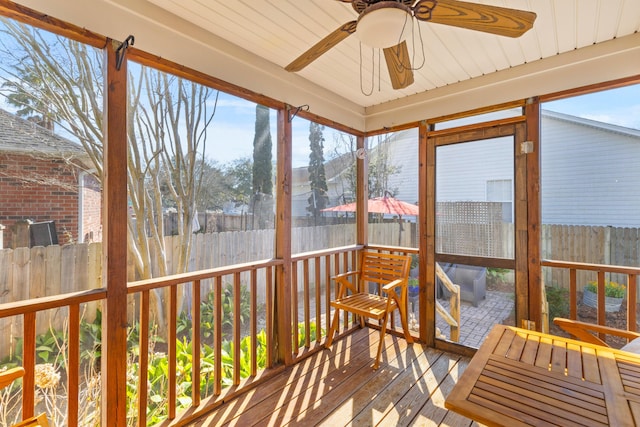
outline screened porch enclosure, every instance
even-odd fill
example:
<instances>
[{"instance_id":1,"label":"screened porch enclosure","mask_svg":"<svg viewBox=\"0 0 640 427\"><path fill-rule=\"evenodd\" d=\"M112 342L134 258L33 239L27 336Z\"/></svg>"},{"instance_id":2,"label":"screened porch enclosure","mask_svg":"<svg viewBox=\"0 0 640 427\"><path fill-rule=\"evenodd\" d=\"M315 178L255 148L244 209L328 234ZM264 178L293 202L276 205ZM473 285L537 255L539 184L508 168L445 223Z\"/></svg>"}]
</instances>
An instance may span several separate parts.
<instances>
[{"instance_id":1,"label":"screened porch enclosure","mask_svg":"<svg viewBox=\"0 0 640 427\"><path fill-rule=\"evenodd\" d=\"M558 133L558 123L571 123L563 138L573 144L589 129L620 137L618 159L635 156L636 128L588 122L541 110L550 101L616 87L636 88L640 78L625 65L613 71L593 68L593 76L580 82L558 79L559 84L527 85L540 77L498 78L494 89L481 77L423 93L424 98L394 99L371 105L338 86L322 86L236 49L151 2L90 1L90 5L0 0L1 117L0 152L2 180L1 196L0 223L21 217L56 223L59 245L15 245L13 224L6 228L0 255L0 367L23 366L25 376L0 392L0 426L45 412L51 425L96 425L341 424L394 425L427 422L475 426L472 421L444 409L444 399L493 325L502 324L547 330L556 314L578 320L586 317L582 297L588 282L603 294L615 281L626 302L612 315L600 297L588 313L594 323L637 329L637 278L640 271L632 217L618 228L579 228L543 222L545 209L559 219L564 213L554 201L571 157L552 141L544 163L540 147ZM405 342L399 315L390 318L379 370L372 369L382 325L371 320L362 329L357 316L341 314L333 346L325 347L338 288L333 276L357 269L364 250L411 257L406 307L413 344ZM588 54L587 67L613 57L626 65L637 48L623 48ZM387 198L401 201L412 210L387 212L373 209L371 201ZM50 192L47 211L36 217L42 190ZM135 37L118 41L122 27L139 28ZM123 21L98 21L86 8ZM180 35L170 42L161 28ZM8 205L22 207L16 214L3 211ZM592 247L588 256L570 248ZM463 86L479 84L468 97ZM547 75L565 73L555 64ZM542 181L552 197L544 200ZM553 304L558 294L568 305ZM637 179L626 175L619 182Z\"/></svg>"}]
</instances>

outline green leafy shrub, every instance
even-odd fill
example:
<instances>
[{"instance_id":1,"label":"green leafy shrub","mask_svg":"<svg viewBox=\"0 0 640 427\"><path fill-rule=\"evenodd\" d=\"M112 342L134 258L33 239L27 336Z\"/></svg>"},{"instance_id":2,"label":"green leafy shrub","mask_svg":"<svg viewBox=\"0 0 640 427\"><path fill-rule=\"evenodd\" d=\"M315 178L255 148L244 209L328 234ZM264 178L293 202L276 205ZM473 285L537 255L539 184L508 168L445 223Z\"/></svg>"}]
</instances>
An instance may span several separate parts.
<instances>
[{"instance_id":1,"label":"green leafy shrub","mask_svg":"<svg viewBox=\"0 0 640 427\"><path fill-rule=\"evenodd\" d=\"M549 315L551 320L557 317L567 317L569 310L569 292L567 289L556 286L545 286L546 292L547 300L549 307Z\"/></svg>"},{"instance_id":2,"label":"green leafy shrub","mask_svg":"<svg viewBox=\"0 0 640 427\"><path fill-rule=\"evenodd\" d=\"M221 295L222 315L221 320L223 339L229 339L233 328L234 310L234 305L233 284L224 284ZM201 312L200 321L202 337L207 339L213 335L215 323L214 320L214 306L215 292L209 292L200 307ZM251 306L250 305L250 293L247 285L241 283L240 290L240 299L239 310L241 327L245 325L250 317ZM178 334L183 335L189 332L192 327L192 322L191 315L185 312L181 312L178 318L177 330Z\"/></svg>"},{"instance_id":3,"label":"green leafy shrub","mask_svg":"<svg viewBox=\"0 0 640 427\"><path fill-rule=\"evenodd\" d=\"M626 295L626 285L608 280L605 283L605 296L615 298L624 298ZM590 281L585 285L584 289L597 294L598 290L598 285L596 281Z\"/></svg>"}]
</instances>

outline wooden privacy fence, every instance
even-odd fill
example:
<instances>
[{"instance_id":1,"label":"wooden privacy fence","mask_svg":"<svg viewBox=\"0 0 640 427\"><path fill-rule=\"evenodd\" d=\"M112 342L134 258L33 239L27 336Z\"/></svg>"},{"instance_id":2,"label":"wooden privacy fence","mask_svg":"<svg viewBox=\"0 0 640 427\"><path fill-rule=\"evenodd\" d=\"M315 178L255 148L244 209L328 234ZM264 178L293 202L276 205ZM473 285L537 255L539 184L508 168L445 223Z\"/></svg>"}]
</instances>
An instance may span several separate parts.
<instances>
[{"instance_id":1,"label":"wooden privacy fence","mask_svg":"<svg viewBox=\"0 0 640 427\"><path fill-rule=\"evenodd\" d=\"M591 226L544 225L541 230L541 259L634 267L640 267L640 228L607 227ZM568 289L570 280L569 271L564 269L557 269L543 268L543 278L545 285L559 286ZM577 280L578 292L590 281L598 280L595 272L582 270L577 272ZM609 273L606 279L625 284L627 279L625 274Z\"/></svg>"},{"instance_id":2,"label":"wooden privacy fence","mask_svg":"<svg viewBox=\"0 0 640 427\"><path fill-rule=\"evenodd\" d=\"M78 291L102 288L102 243L68 244L70 245L11 249L0 249L0 304ZM272 258L274 253L274 229L237 232L211 233L197 233L194 237L189 270L193 271L238 264ZM293 228L292 233L292 251L299 254L329 248L351 245L355 243L355 226L351 224L314 227ZM16 342L15 338L22 336L22 320L6 318L0 320L0 359L7 356ZM37 334L45 333L50 327L60 331L65 325L67 314L57 309L37 314ZM166 236L165 241L168 274L175 274L179 249L177 236ZM398 242L398 223L385 224L375 224L376 234L381 241ZM82 307L82 314L86 320L93 321L99 304L92 302ZM311 263L309 274L313 277L322 277L319 287L324 285L324 276L316 276L315 270L323 271L326 267L324 257L319 264ZM187 308L191 291L191 287L181 287L179 298ZM264 303L266 297L264 279L260 277L258 287L258 303ZM206 279L201 284L202 297L214 288L213 279ZM136 277L133 265L128 263L128 281L136 281ZM406 226L402 236L402 243L411 241L410 227ZM250 283L251 272L241 272L241 283ZM299 270L297 284L301 293L304 273ZM132 299L130 309L132 315L135 305ZM162 292L161 299L166 302L167 295ZM158 271L157 266L152 266L152 271Z\"/></svg>"},{"instance_id":3,"label":"wooden privacy fence","mask_svg":"<svg viewBox=\"0 0 640 427\"><path fill-rule=\"evenodd\" d=\"M84 290L102 288L101 273L102 243L68 245L0 250L0 304L5 303ZM542 225L542 259L628 266L640 266L640 229L634 228L550 225ZM190 261L190 271L244 263L274 257L274 229L252 231L196 234ZM292 230L292 251L297 254L350 245L355 242L355 228L352 224L296 228ZM479 256L506 256L513 245L512 224L504 224L501 229L485 224L457 224L457 236L463 228L469 240L479 239L486 241L488 245L473 244L476 249L482 246ZM416 247L416 224L404 223L402 233L397 222L370 224L370 243L409 247ZM0 319L0 353L4 353L13 337L21 336L22 325L11 319ZM38 313L38 333L44 332L50 326L61 328L65 320L65 313ZM543 273L544 284L568 287L569 273L560 269L545 269ZM174 273L178 250L176 236L165 237L169 275ZM578 291L590 280L596 280L591 272L578 272ZM89 303L84 311L87 320L93 320L97 303ZM447 230L454 225L447 224L437 232L443 242L447 241ZM207 293L212 287L211 279L202 282L202 294ZM316 263L310 263L310 277L315 277ZM610 281L624 281L623 277L611 274ZM242 273L241 282L249 283L248 273ZM136 280L132 266L130 266L129 281ZM303 283L303 273L299 271L297 283ZM324 260L320 260L320 272L325 270ZM453 241L458 245L464 240L456 237ZM259 301L264 301L265 295L260 290ZM261 282L257 289L266 289Z\"/></svg>"}]
</instances>

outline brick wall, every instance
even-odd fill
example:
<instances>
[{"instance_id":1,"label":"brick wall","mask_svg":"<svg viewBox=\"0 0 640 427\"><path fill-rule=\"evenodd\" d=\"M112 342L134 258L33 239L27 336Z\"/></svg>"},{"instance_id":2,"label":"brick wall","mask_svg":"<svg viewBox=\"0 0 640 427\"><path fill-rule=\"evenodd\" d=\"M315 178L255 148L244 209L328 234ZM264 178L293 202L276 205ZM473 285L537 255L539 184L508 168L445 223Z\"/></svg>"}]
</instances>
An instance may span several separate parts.
<instances>
[{"instance_id":1,"label":"brick wall","mask_svg":"<svg viewBox=\"0 0 640 427\"><path fill-rule=\"evenodd\" d=\"M83 185L82 190L82 232L83 230L82 242L93 242L102 241L102 230L101 189L99 181L92 175L83 173L82 180Z\"/></svg>"},{"instance_id":2,"label":"brick wall","mask_svg":"<svg viewBox=\"0 0 640 427\"><path fill-rule=\"evenodd\" d=\"M85 236L78 236L78 226L80 207L79 189L78 185L80 172L78 168L62 160L43 156L15 154L0 154L0 224L6 226L4 238L4 247L11 247L13 226L16 221L28 219L36 222L54 220L60 244L83 241ZM88 183L83 189L84 208L92 210L83 230L86 235L93 231L95 241L95 233L100 231L100 192L97 183L93 177L85 176ZM92 207L97 198L97 207Z\"/></svg>"}]
</instances>

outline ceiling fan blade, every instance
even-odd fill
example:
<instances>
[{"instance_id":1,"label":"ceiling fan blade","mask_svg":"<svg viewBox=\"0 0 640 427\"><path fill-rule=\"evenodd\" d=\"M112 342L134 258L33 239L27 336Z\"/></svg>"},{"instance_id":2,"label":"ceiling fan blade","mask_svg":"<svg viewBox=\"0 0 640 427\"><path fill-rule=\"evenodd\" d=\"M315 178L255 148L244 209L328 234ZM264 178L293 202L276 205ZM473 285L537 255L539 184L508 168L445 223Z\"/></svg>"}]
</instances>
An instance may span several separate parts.
<instances>
[{"instance_id":1,"label":"ceiling fan blade","mask_svg":"<svg viewBox=\"0 0 640 427\"><path fill-rule=\"evenodd\" d=\"M442 24L453 26L510 37L519 37L532 28L537 15L533 12L521 10L454 0L419 0L414 7L414 15L417 19Z\"/></svg>"},{"instance_id":2,"label":"ceiling fan blade","mask_svg":"<svg viewBox=\"0 0 640 427\"><path fill-rule=\"evenodd\" d=\"M296 59L284 68L286 70L292 72L296 72L301 70L347 37L355 32L356 30L357 21L353 20L343 25L325 37Z\"/></svg>"},{"instance_id":3,"label":"ceiling fan blade","mask_svg":"<svg viewBox=\"0 0 640 427\"><path fill-rule=\"evenodd\" d=\"M406 41L404 41L397 45L383 50L393 89L402 89L407 87L414 83L414 75L413 73Z\"/></svg>"}]
</instances>

